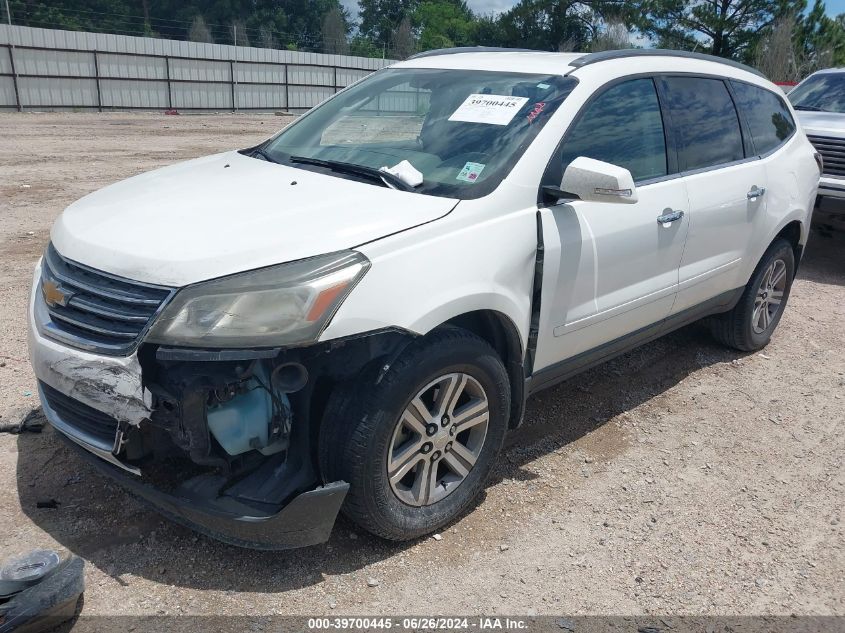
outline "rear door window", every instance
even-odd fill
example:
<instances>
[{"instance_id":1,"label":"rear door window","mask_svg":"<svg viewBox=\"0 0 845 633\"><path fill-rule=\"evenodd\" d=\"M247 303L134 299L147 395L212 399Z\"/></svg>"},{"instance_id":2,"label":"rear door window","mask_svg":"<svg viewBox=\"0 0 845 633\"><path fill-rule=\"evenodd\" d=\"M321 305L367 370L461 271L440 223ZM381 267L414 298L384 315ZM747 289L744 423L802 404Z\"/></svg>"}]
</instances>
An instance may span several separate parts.
<instances>
[{"instance_id":1,"label":"rear door window","mask_svg":"<svg viewBox=\"0 0 845 633\"><path fill-rule=\"evenodd\" d=\"M795 123L788 108L781 97L765 89L753 85L735 81L730 81L736 98L738 107L745 117L748 124L756 152L760 154L768 153L779 146L792 135L795 130Z\"/></svg>"},{"instance_id":2,"label":"rear door window","mask_svg":"<svg viewBox=\"0 0 845 633\"><path fill-rule=\"evenodd\" d=\"M739 120L735 106L726 86L722 80L696 77L666 77L665 82L667 102L666 106L677 134L680 170L687 171L712 167L744 159L743 140Z\"/></svg>"},{"instance_id":3,"label":"rear door window","mask_svg":"<svg viewBox=\"0 0 845 633\"><path fill-rule=\"evenodd\" d=\"M667 160L664 128L658 99L652 79L645 78L623 82L608 89L590 102L564 138L562 149L562 169L579 156L587 157L628 168L636 182L667 175Z\"/></svg>"}]
</instances>

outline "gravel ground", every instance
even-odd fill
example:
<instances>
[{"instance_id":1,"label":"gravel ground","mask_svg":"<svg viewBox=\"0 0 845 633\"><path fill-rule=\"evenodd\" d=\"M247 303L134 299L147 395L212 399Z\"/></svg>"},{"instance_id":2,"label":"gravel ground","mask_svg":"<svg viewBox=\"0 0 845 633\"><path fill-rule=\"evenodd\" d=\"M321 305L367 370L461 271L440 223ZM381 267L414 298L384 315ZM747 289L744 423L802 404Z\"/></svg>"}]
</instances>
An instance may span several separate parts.
<instances>
[{"instance_id":1,"label":"gravel ground","mask_svg":"<svg viewBox=\"0 0 845 633\"><path fill-rule=\"evenodd\" d=\"M384 543L340 520L328 544L292 552L262 553L229 547L167 522L87 467L47 430L39 435L0 435L0 557L41 546L62 546L87 559L87 590L82 614L391 614L474 613L497 614L800 614L845 615L845 557L842 516L845 505L845 233L816 227L778 333L763 353L745 355L716 346L700 326L689 327L538 395L530 401L525 426L512 434L488 489L472 510L440 535L405 544ZM50 225L68 203L113 181L179 160L254 143L286 122L273 116L183 116L66 114L0 114L0 423L18 420L38 405L26 350L25 307L33 266L46 243ZM58 500L55 509L37 509L37 501Z\"/></svg>"}]
</instances>

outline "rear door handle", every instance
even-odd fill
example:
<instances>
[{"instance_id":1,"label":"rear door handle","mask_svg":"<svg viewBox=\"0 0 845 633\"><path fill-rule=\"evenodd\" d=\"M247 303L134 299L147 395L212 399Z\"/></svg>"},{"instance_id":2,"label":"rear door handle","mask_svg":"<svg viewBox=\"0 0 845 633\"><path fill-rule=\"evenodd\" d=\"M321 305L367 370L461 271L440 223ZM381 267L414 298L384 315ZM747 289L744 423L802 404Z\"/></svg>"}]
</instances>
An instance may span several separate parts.
<instances>
[{"instance_id":1,"label":"rear door handle","mask_svg":"<svg viewBox=\"0 0 845 633\"><path fill-rule=\"evenodd\" d=\"M766 189L761 187L754 186L747 194L747 198L750 200L754 200L762 196L766 193Z\"/></svg>"},{"instance_id":2,"label":"rear door handle","mask_svg":"<svg viewBox=\"0 0 845 633\"><path fill-rule=\"evenodd\" d=\"M680 210L676 211L669 209L665 209L662 215L657 217L657 224L667 224L671 223L680 219L684 216L684 212Z\"/></svg>"}]
</instances>

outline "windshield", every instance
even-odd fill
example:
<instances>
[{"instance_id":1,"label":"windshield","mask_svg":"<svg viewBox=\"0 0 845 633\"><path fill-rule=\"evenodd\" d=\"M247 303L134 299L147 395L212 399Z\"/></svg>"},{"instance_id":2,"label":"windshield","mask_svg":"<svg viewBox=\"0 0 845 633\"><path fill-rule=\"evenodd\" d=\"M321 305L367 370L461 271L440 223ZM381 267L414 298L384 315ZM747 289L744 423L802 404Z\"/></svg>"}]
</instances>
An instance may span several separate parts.
<instances>
[{"instance_id":1,"label":"windshield","mask_svg":"<svg viewBox=\"0 0 845 633\"><path fill-rule=\"evenodd\" d=\"M801 110L821 111L841 113L845 113L845 73L825 73L812 76L789 93L788 98L796 109Z\"/></svg>"},{"instance_id":2,"label":"windshield","mask_svg":"<svg viewBox=\"0 0 845 633\"><path fill-rule=\"evenodd\" d=\"M560 76L467 70L413 69L388 69L375 74L313 110L260 147L256 153L262 158L339 177L358 179L383 186L393 186L389 182L348 167L358 166L373 170L395 167L404 161L410 162L394 171L411 185L409 190L432 195L465 199L480 197L492 191L507 174L546 122L575 86L577 80Z\"/></svg>"}]
</instances>

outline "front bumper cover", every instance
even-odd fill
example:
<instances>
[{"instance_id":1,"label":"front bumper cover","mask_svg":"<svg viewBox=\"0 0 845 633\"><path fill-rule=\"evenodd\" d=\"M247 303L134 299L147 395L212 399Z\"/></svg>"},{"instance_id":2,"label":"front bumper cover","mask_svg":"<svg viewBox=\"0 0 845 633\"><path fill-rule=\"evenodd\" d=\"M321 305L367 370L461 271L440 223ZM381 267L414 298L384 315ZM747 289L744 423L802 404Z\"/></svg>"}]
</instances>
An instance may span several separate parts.
<instances>
[{"instance_id":1,"label":"front bumper cover","mask_svg":"<svg viewBox=\"0 0 845 633\"><path fill-rule=\"evenodd\" d=\"M241 547L266 550L281 550L318 544L327 541L349 486L346 482L332 483L295 495L285 504L266 505L273 510L262 512L235 502L230 498L214 496L189 498L177 492L170 494L157 489L140 478L140 470L118 458L121 433L112 441L90 435L77 425L70 424L51 404L39 385L39 395L46 418L64 440L95 468L115 480L169 519L216 539ZM29 306L29 342L30 356L37 378L45 384L86 406L106 414L122 424L138 425L151 414L151 394L143 387L140 364L136 354L126 357L110 357L68 347L42 335L37 328L39 306L42 302L38 288L38 273L36 269Z\"/></svg>"},{"instance_id":2,"label":"front bumper cover","mask_svg":"<svg viewBox=\"0 0 845 633\"><path fill-rule=\"evenodd\" d=\"M822 175L819 182L817 194L821 199L832 199L841 200L845 199L845 178L830 177L826 175ZM841 213L845 212L845 207L840 206L835 208L837 210L825 209L829 212L833 211Z\"/></svg>"},{"instance_id":3,"label":"front bumper cover","mask_svg":"<svg viewBox=\"0 0 845 633\"><path fill-rule=\"evenodd\" d=\"M263 550L283 550L319 544L327 541L349 488L347 482L334 482L300 494L292 499L281 511L273 514L254 513L247 515L226 511L212 503L165 493L101 459L60 434L65 440L83 459L140 498L169 519L213 538L235 546Z\"/></svg>"}]
</instances>

